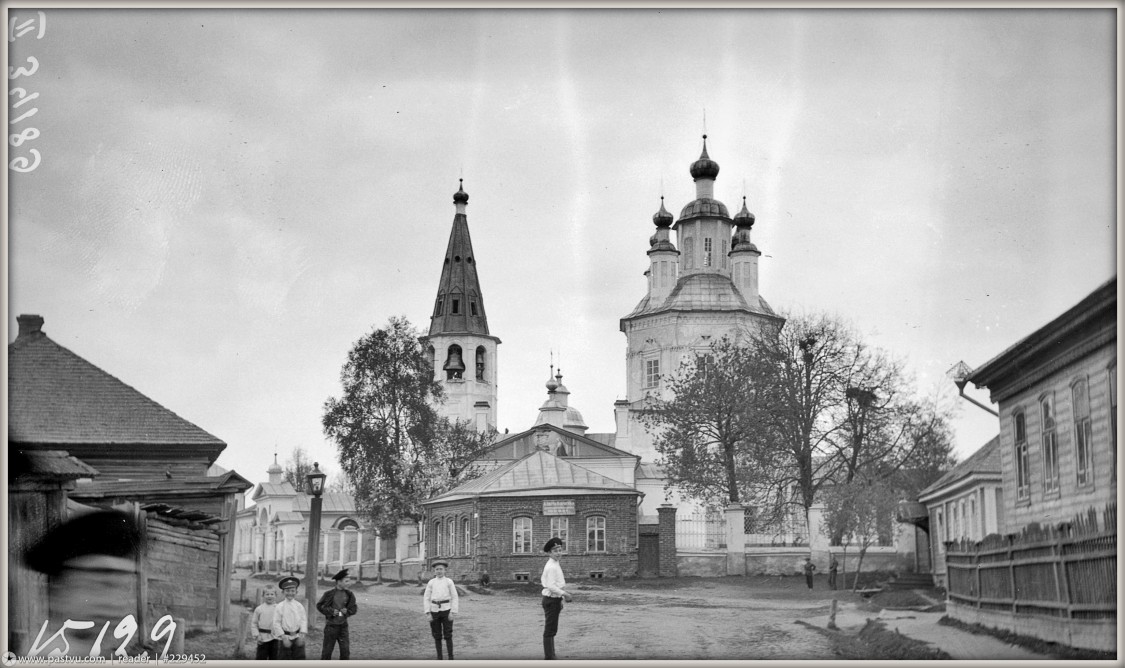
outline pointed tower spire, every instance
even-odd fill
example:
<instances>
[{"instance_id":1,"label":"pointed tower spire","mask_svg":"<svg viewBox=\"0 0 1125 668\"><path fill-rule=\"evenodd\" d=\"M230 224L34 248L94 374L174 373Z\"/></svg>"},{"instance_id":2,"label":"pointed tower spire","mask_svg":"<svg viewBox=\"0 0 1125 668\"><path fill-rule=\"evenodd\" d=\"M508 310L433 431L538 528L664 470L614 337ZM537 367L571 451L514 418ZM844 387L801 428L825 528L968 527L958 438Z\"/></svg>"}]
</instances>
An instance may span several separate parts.
<instances>
[{"instance_id":1,"label":"pointed tower spire","mask_svg":"<svg viewBox=\"0 0 1125 668\"><path fill-rule=\"evenodd\" d=\"M428 335L459 333L489 335L488 327L468 225L466 210L469 196L463 189L463 180L459 178L459 189L453 196L456 212L444 259L435 308Z\"/></svg>"}]
</instances>

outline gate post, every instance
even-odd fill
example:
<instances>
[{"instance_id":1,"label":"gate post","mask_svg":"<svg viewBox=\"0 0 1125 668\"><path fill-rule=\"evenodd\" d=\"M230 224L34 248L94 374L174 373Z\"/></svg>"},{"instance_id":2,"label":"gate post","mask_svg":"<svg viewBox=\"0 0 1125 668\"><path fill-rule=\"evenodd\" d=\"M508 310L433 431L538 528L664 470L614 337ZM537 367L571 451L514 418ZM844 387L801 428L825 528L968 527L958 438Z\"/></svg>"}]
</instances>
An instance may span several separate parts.
<instances>
[{"instance_id":1,"label":"gate post","mask_svg":"<svg viewBox=\"0 0 1125 668\"><path fill-rule=\"evenodd\" d=\"M658 507L658 577L678 577L678 567L676 553L676 518L677 508L670 504L666 503Z\"/></svg>"},{"instance_id":2,"label":"gate post","mask_svg":"<svg viewBox=\"0 0 1125 668\"><path fill-rule=\"evenodd\" d=\"M726 507L725 511L726 527L727 575L746 575L745 555L744 506L737 504L731 504Z\"/></svg>"}]
</instances>

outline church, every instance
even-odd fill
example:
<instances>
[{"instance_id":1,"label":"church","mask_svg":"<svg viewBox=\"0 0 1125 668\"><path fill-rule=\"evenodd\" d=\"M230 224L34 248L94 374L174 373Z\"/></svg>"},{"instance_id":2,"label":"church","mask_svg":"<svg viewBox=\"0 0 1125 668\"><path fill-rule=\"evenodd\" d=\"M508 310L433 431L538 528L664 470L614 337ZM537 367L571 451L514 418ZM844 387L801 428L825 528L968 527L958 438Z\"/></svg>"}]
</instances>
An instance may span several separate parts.
<instances>
[{"instance_id":1,"label":"church","mask_svg":"<svg viewBox=\"0 0 1125 668\"><path fill-rule=\"evenodd\" d=\"M784 322L759 294L759 249L750 241L755 218L744 203L734 218L713 191L720 165L709 157L704 134L701 156L689 166L697 196L674 217L660 201L648 250L647 290L635 308L619 321L626 338L626 398L615 403L615 433L589 433L580 412L572 406L560 372L553 368L546 384L547 397L528 430L501 438L479 463L484 475L425 502L424 539L427 558L450 560L453 573L487 573L499 579L525 579L541 565L540 547L552 536L566 541L568 569L591 576L675 573L675 508L665 501L693 505L666 492L653 441L639 419L647 395L665 392L663 377L684 361L706 353L711 343L723 337L741 338ZM495 424L499 338L490 333L468 225L468 195L461 186L453 196L455 213L426 342L435 373L448 398L440 409L446 417L470 421L480 430Z\"/></svg>"}]
</instances>

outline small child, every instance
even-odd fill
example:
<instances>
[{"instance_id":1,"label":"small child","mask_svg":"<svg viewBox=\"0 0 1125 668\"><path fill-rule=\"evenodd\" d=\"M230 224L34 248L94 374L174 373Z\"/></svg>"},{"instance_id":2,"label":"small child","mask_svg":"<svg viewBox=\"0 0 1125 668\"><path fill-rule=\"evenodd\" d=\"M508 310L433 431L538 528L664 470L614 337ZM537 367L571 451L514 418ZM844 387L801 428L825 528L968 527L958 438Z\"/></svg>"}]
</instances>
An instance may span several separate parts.
<instances>
[{"instance_id":1,"label":"small child","mask_svg":"<svg viewBox=\"0 0 1125 668\"><path fill-rule=\"evenodd\" d=\"M272 630L276 608L275 602L276 592L272 585L265 588L262 593L263 601L253 612L251 620L251 629L257 641L256 660L277 660L280 642L278 638L274 636Z\"/></svg>"},{"instance_id":2,"label":"small child","mask_svg":"<svg viewBox=\"0 0 1125 668\"><path fill-rule=\"evenodd\" d=\"M447 562L437 561L432 564L435 576L426 585L423 600L423 611L429 622L438 660L442 659L442 643L443 637L447 647L448 659L453 660L452 616L457 613L459 600L456 586L452 580L446 576Z\"/></svg>"},{"instance_id":3,"label":"small child","mask_svg":"<svg viewBox=\"0 0 1125 668\"><path fill-rule=\"evenodd\" d=\"M806 580L806 583L809 589L813 589L813 573L816 569L816 565L811 562L811 557L806 556L803 568Z\"/></svg>"}]
</instances>

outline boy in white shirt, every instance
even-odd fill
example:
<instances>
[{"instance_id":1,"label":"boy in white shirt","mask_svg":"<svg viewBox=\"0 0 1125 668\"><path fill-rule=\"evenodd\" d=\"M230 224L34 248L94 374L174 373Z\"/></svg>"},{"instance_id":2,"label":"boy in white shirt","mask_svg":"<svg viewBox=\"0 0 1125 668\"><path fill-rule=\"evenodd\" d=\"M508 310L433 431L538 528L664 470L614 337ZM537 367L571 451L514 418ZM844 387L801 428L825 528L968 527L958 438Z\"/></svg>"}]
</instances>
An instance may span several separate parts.
<instances>
[{"instance_id":1,"label":"boy in white shirt","mask_svg":"<svg viewBox=\"0 0 1125 668\"><path fill-rule=\"evenodd\" d=\"M280 638L281 646L280 659L287 659L304 660L306 656L305 641L308 634L307 614L303 603L295 598L300 581L292 576L283 578L279 581L278 586L284 593L285 598L276 605L273 627L273 636Z\"/></svg>"},{"instance_id":2,"label":"boy in white shirt","mask_svg":"<svg viewBox=\"0 0 1125 668\"><path fill-rule=\"evenodd\" d=\"M253 612L250 625L253 634L257 641L256 660L275 660L279 658L279 648L280 642L278 638L274 636L272 630L276 607L275 603L276 597L276 592L272 586L268 586L262 591L263 601Z\"/></svg>"},{"instance_id":3,"label":"boy in white shirt","mask_svg":"<svg viewBox=\"0 0 1125 668\"><path fill-rule=\"evenodd\" d=\"M432 565L435 575L427 584L424 592L423 611L430 621L431 634L433 635L438 660L443 659L442 650L442 640L444 636L449 660L453 660L452 623L452 616L457 613L459 601L456 584L445 575L449 564L444 561L436 561Z\"/></svg>"},{"instance_id":4,"label":"boy in white shirt","mask_svg":"<svg viewBox=\"0 0 1125 668\"><path fill-rule=\"evenodd\" d=\"M571 602L572 596L565 590L566 582L558 559L565 550L565 545L559 537L552 537L544 546L544 552L548 553L549 559L545 565L541 576L542 592L542 604L545 614L545 622L543 639L545 659L556 659L554 640L557 632L558 619L563 607L563 601Z\"/></svg>"}]
</instances>

